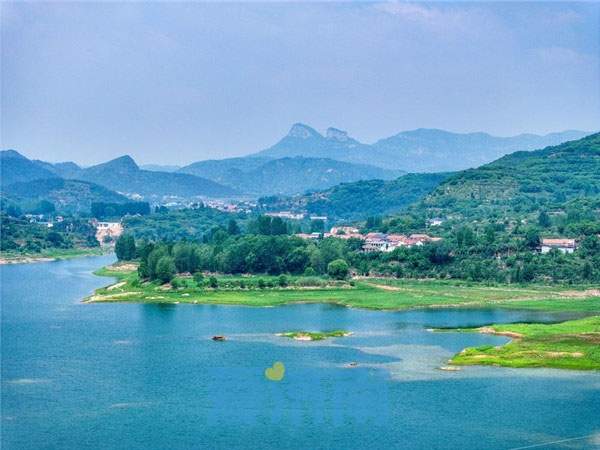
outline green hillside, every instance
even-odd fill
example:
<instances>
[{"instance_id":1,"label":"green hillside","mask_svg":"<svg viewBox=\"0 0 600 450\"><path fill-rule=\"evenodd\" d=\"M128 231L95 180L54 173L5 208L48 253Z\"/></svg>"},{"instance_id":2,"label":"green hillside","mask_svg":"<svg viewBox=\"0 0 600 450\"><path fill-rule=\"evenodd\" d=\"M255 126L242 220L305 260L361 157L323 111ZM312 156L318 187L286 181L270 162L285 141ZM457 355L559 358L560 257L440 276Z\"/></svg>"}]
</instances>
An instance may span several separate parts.
<instances>
[{"instance_id":1,"label":"green hillside","mask_svg":"<svg viewBox=\"0 0 600 450\"><path fill-rule=\"evenodd\" d=\"M544 210L552 214L567 214L569 209L577 209L582 214L598 209L600 200L600 132L581 139L531 152L518 152L505 156L494 162L478 168L458 173L446 180L430 195L425 198L419 209L424 209L428 214L445 216L451 215L460 219L509 218L518 218L525 219Z\"/></svg>"},{"instance_id":2,"label":"green hillside","mask_svg":"<svg viewBox=\"0 0 600 450\"><path fill-rule=\"evenodd\" d=\"M437 173L435 174L408 174L393 180L366 180L340 184L326 190L318 191L295 197L286 197L264 198L260 199L260 203L264 205L270 210L286 210L305 211L310 214L326 216L331 219L358 220L371 216L389 214L400 211L412 203L418 201L451 175L446 173Z\"/></svg>"},{"instance_id":3,"label":"green hillside","mask_svg":"<svg viewBox=\"0 0 600 450\"><path fill-rule=\"evenodd\" d=\"M93 183L75 180L66 180L59 178L52 178L25 182L18 182L5 187L3 191L7 199L16 204L26 211L36 207L42 201L50 201L58 211L64 213L90 213L91 204L96 202L121 203L130 201L124 196Z\"/></svg>"},{"instance_id":4,"label":"green hillside","mask_svg":"<svg viewBox=\"0 0 600 450\"><path fill-rule=\"evenodd\" d=\"M95 183L116 191L129 194L137 194L147 199L160 198L164 196L194 197L199 196L218 197L236 195L235 190L207 179L183 173L175 173L143 170L139 168L133 159L126 155L116 159L69 174L70 177Z\"/></svg>"},{"instance_id":5,"label":"green hillside","mask_svg":"<svg viewBox=\"0 0 600 450\"><path fill-rule=\"evenodd\" d=\"M277 194L288 195L301 194L310 190L326 189L340 183L371 179L393 179L403 172L395 170L389 170L364 164L357 164L326 158L304 157L296 156L273 159L262 157L233 158L217 161L207 161L195 163L180 170L180 172L204 177L233 188L247 194L270 195Z\"/></svg>"},{"instance_id":6,"label":"green hillside","mask_svg":"<svg viewBox=\"0 0 600 450\"><path fill-rule=\"evenodd\" d=\"M28 159L16 151L12 150L5 150L0 152L0 182L3 187L18 182L25 182L40 179L56 178L58 176L55 173Z\"/></svg>"}]
</instances>

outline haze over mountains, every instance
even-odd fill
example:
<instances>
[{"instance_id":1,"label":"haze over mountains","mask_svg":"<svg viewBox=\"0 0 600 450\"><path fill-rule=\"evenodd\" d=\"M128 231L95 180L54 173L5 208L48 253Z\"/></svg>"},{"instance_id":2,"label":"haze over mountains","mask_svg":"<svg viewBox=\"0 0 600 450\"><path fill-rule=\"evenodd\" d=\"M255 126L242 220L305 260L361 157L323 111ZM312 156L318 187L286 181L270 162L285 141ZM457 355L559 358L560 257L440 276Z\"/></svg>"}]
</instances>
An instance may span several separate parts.
<instances>
[{"instance_id":1,"label":"haze over mountains","mask_svg":"<svg viewBox=\"0 0 600 450\"><path fill-rule=\"evenodd\" d=\"M195 163L178 170L182 173L187 173L211 179L245 193L253 195L286 194L295 194L318 189L325 189L343 182L371 179L393 179L405 173L397 170L390 170L365 164L352 163L326 158L296 156L273 159L257 157L236 158L229 160L215 160Z\"/></svg>"},{"instance_id":2,"label":"haze over mountains","mask_svg":"<svg viewBox=\"0 0 600 450\"><path fill-rule=\"evenodd\" d=\"M147 165L151 170L140 168L130 156L123 156L102 164L83 168L72 162L54 163L30 160L12 149L1 153L3 193L31 199L43 197L43 190L47 189L47 196L55 199L74 198L77 192L84 204L104 198L120 201L125 194L130 198L160 201L169 196L185 198L229 198L241 196L294 195L326 190L341 184L370 180L395 180L406 172L445 172L459 170L488 163L513 151L538 149L581 137L589 133L578 131L568 131L541 136L529 134L503 138L483 133L458 134L439 130L422 129L403 132L370 145L359 142L340 129L329 128L324 135L306 125L295 123L287 135L274 145L260 152L245 157L200 161L183 167ZM409 197L433 187L434 176L413 179L415 189L403 182L369 185L369 195L381 195L392 200L391 205L407 203L391 192L395 186ZM26 184L41 179L55 179L72 180L68 183L44 183L37 186ZM330 191L334 198L344 198L353 188L345 187ZM344 215L351 218L353 212L349 209ZM385 205L381 205L382 212L390 209Z\"/></svg>"},{"instance_id":3,"label":"haze over mountains","mask_svg":"<svg viewBox=\"0 0 600 450\"><path fill-rule=\"evenodd\" d=\"M583 137L591 133L582 131L572 130L544 135L526 134L509 137L498 137L483 133L454 133L437 129L419 129L401 132L393 136L382 139L370 145L362 143L352 138L344 131L329 127L324 136L308 125L298 123L293 125L289 133L274 145L256 154L256 156L275 158L299 156L329 158L348 162L375 165L383 168L400 170L408 172L445 172L477 167L514 151L538 149Z\"/></svg>"},{"instance_id":4,"label":"haze over mountains","mask_svg":"<svg viewBox=\"0 0 600 450\"><path fill-rule=\"evenodd\" d=\"M251 194L291 194L331 187L339 183L373 179L391 180L406 172L447 172L476 167L518 150L533 150L583 137L589 133L582 131L567 131L545 135L524 134L512 137L497 137L484 133L463 134L431 129L421 129L399 133L370 145L362 143L349 136L347 132L334 128L328 128L324 135L307 125L296 122L291 128L288 134L271 147L249 156L197 162L181 168L179 172L197 175Z\"/></svg>"}]
</instances>

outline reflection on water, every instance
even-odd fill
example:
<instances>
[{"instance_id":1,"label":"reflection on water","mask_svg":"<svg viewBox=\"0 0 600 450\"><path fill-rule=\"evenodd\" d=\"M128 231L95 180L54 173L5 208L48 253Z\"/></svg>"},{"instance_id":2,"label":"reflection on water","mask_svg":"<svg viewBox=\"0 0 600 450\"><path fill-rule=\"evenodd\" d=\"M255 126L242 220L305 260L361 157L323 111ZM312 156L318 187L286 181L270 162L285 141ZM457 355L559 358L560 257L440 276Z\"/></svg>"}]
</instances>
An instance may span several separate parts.
<instances>
[{"instance_id":1,"label":"reflection on water","mask_svg":"<svg viewBox=\"0 0 600 450\"><path fill-rule=\"evenodd\" d=\"M328 305L294 305L276 308L221 307L217 306L141 304L81 304L79 300L110 280L90 275L92 270L112 260L109 256L50 263L2 267L2 448L29 449L45 448L160 449L201 448L479 448L505 449L582 436L588 437L567 442L568 448L590 448L599 443L600 375L593 373L472 367L454 373L438 370L450 356L467 346L504 344L506 337L472 334L427 332L428 327L478 326L496 322L564 320L571 317L533 312L490 310L430 310L399 312L364 311ZM353 336L317 342L300 342L274 335L278 332L297 329L317 330L348 329ZM276 383L265 380L264 369L281 360L287 369L283 380ZM210 338L217 333L227 335L227 342L213 342Z\"/></svg>"}]
</instances>

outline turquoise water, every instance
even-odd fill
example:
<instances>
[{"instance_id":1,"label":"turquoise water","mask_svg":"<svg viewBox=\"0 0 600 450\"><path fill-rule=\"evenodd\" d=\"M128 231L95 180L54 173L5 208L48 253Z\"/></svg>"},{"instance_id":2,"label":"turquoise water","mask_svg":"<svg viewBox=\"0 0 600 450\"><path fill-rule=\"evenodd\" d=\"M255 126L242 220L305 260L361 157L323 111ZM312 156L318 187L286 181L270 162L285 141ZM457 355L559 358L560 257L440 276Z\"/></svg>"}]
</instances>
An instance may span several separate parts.
<instances>
[{"instance_id":1,"label":"turquoise water","mask_svg":"<svg viewBox=\"0 0 600 450\"><path fill-rule=\"evenodd\" d=\"M188 448L331 449L407 448L430 449L508 449L573 438L578 439L538 448L600 448L600 374L547 370L524 370L470 367L456 373L437 370L454 353L467 346L506 343L506 338L473 334L426 332L429 326L470 326L501 322L540 320L550 321L565 318L549 314L493 310L453 310L394 312L374 312L324 305L297 305L274 308L176 305L80 304L80 299L109 280L91 275L91 271L111 261L111 257L93 257L60 262L2 267L2 449L184 449ZM325 330L340 328L354 332L352 337L322 342L298 342L275 336L277 332L295 329ZM262 373L277 360L286 365L285 378L279 382L268 381ZM227 334L227 342L210 341L213 334ZM347 368L350 361L358 361L358 367Z\"/></svg>"}]
</instances>

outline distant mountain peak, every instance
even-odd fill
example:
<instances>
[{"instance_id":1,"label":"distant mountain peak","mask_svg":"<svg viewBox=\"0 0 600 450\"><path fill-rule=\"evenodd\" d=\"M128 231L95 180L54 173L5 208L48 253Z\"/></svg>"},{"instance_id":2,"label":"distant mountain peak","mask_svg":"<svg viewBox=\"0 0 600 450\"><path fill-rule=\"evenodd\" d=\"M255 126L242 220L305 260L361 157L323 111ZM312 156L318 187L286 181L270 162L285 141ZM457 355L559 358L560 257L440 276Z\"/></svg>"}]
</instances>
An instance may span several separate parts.
<instances>
[{"instance_id":1,"label":"distant mountain peak","mask_svg":"<svg viewBox=\"0 0 600 450\"><path fill-rule=\"evenodd\" d=\"M309 126L301 123L294 123L291 128L286 137L293 137L303 139L308 139L312 137L323 137L316 130Z\"/></svg>"},{"instance_id":2,"label":"distant mountain peak","mask_svg":"<svg viewBox=\"0 0 600 450\"><path fill-rule=\"evenodd\" d=\"M347 132L333 127L329 127L326 131L326 138L332 140L340 141L341 142L345 142L349 140L350 139Z\"/></svg>"},{"instance_id":3,"label":"distant mountain peak","mask_svg":"<svg viewBox=\"0 0 600 450\"><path fill-rule=\"evenodd\" d=\"M27 159L17 151L12 149L8 149L0 151L0 156L8 158L18 158Z\"/></svg>"},{"instance_id":4,"label":"distant mountain peak","mask_svg":"<svg viewBox=\"0 0 600 450\"><path fill-rule=\"evenodd\" d=\"M123 156L119 157L102 164L102 166L106 167L110 167L116 170L123 171L135 171L140 169L132 157L128 155Z\"/></svg>"}]
</instances>

